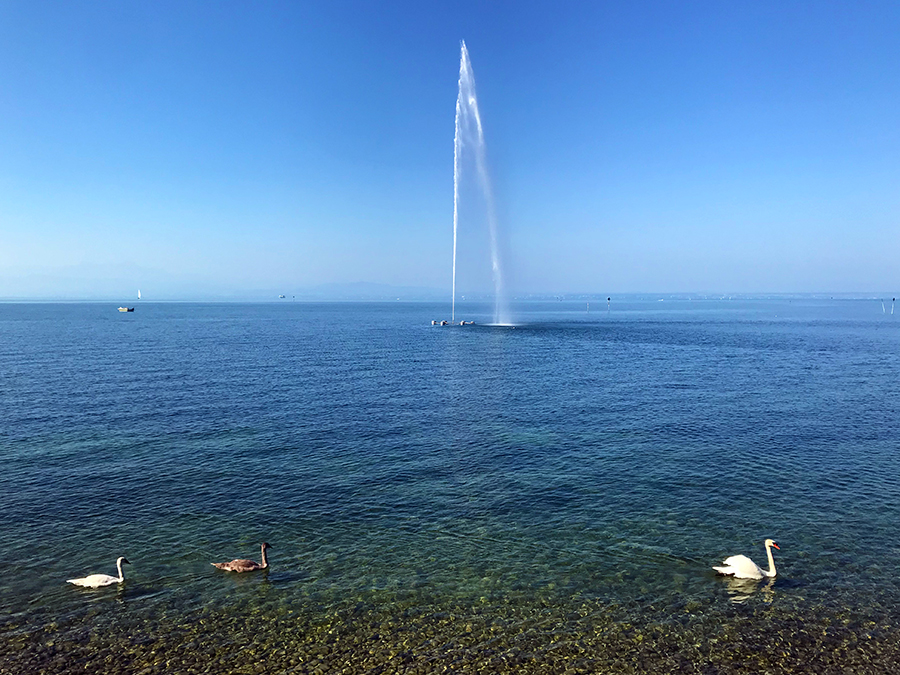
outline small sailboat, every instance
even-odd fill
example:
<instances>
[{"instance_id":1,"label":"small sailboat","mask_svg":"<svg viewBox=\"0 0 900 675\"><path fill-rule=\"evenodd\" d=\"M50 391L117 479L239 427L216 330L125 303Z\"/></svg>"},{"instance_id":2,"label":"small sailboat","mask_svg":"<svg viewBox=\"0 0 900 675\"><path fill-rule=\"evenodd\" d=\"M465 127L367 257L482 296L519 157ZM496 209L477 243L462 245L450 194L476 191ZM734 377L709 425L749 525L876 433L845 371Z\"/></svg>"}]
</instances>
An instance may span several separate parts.
<instances>
[{"instance_id":1,"label":"small sailboat","mask_svg":"<svg viewBox=\"0 0 900 675\"><path fill-rule=\"evenodd\" d=\"M137 299L140 300L141 300L141 292L139 288L137 294Z\"/></svg>"}]
</instances>

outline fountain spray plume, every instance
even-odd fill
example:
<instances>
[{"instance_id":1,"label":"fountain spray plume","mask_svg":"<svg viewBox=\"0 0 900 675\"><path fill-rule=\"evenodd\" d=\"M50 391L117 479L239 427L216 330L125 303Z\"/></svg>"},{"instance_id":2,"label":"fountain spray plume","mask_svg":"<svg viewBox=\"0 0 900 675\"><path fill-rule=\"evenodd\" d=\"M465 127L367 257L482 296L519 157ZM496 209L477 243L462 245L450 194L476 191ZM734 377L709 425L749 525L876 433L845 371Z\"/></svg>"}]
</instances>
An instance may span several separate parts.
<instances>
[{"instance_id":1,"label":"fountain spray plume","mask_svg":"<svg viewBox=\"0 0 900 675\"><path fill-rule=\"evenodd\" d=\"M492 271L495 295L495 305L494 318L495 323L509 323L509 315L504 298L503 278L500 262L497 221L492 188L487 166L486 149L482 124L476 96L474 75L465 42L461 41L461 51L458 96L456 104L455 136L454 143L454 177L452 315L451 320L455 321L456 262L459 203L459 179L464 150L471 148L473 154L479 182L485 200L490 239Z\"/></svg>"}]
</instances>

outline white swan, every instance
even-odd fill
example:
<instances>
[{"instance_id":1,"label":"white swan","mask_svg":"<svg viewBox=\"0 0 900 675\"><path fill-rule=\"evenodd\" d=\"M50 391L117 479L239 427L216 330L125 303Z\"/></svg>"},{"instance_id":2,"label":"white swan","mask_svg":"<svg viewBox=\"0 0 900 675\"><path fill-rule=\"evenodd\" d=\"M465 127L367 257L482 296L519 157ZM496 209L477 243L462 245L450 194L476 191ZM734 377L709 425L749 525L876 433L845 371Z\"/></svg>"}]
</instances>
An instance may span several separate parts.
<instances>
[{"instance_id":1,"label":"white swan","mask_svg":"<svg viewBox=\"0 0 900 675\"><path fill-rule=\"evenodd\" d=\"M268 568L268 563L266 551L271 548L270 544L264 542L261 546L261 556L262 562L261 564L251 560L245 559L236 559L229 562L217 563L210 563L214 566L225 571L240 572L246 572L265 569Z\"/></svg>"},{"instance_id":2,"label":"white swan","mask_svg":"<svg viewBox=\"0 0 900 675\"><path fill-rule=\"evenodd\" d=\"M728 575L732 575L737 578L750 579L761 579L765 577L773 578L777 575L771 548L781 549L773 539L766 539L764 543L767 554L769 566L769 570L764 570L757 565L749 558L743 555L737 555L729 557L723 561L723 566L713 566L713 569L722 574Z\"/></svg>"},{"instance_id":3,"label":"white swan","mask_svg":"<svg viewBox=\"0 0 900 675\"><path fill-rule=\"evenodd\" d=\"M83 578L70 579L66 582L79 586L95 588L124 582L124 575L122 567L123 564L132 564L124 557L119 557L116 563L119 575L118 577L102 574L93 574Z\"/></svg>"}]
</instances>

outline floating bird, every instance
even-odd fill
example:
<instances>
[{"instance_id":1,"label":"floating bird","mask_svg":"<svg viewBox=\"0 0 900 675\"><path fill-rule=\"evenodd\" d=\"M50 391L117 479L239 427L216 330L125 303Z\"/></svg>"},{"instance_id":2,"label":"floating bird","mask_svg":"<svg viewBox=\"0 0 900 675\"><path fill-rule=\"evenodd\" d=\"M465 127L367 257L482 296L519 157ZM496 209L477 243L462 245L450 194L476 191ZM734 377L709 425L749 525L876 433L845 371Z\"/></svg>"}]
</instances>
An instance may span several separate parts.
<instances>
[{"instance_id":1,"label":"floating bird","mask_svg":"<svg viewBox=\"0 0 900 675\"><path fill-rule=\"evenodd\" d=\"M761 579L765 577L773 578L777 575L771 548L781 549L773 539L767 539L764 543L767 554L769 566L769 570L764 570L757 565L749 558L743 555L737 555L729 557L723 561L723 566L712 566L716 571L725 575L731 575L737 578L748 579Z\"/></svg>"},{"instance_id":2,"label":"floating bird","mask_svg":"<svg viewBox=\"0 0 900 675\"><path fill-rule=\"evenodd\" d=\"M225 571L240 572L246 572L260 570L268 568L268 563L266 551L271 548L270 544L264 542L261 546L261 555L262 563L260 564L254 561L246 559L236 559L229 562L217 563L210 563L214 566Z\"/></svg>"},{"instance_id":3,"label":"floating bird","mask_svg":"<svg viewBox=\"0 0 900 675\"><path fill-rule=\"evenodd\" d=\"M119 575L118 577L111 576L106 574L93 574L83 578L70 579L66 581L75 585L86 587L95 588L124 582L124 575L122 567L123 564L132 564L124 557L119 557L116 563Z\"/></svg>"}]
</instances>

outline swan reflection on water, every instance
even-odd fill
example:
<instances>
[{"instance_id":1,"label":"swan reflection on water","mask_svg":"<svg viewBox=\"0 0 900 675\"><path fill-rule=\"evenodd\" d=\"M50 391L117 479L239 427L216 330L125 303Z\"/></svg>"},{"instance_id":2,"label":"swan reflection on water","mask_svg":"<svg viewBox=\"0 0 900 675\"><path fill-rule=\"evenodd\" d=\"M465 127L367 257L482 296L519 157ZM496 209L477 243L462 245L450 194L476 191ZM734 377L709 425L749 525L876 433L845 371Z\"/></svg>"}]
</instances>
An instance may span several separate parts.
<instances>
[{"instance_id":1,"label":"swan reflection on water","mask_svg":"<svg viewBox=\"0 0 900 675\"><path fill-rule=\"evenodd\" d=\"M730 577L726 581L731 603L740 604L750 599L757 592L761 593L763 601L770 604L774 599L775 593L774 589L775 579L770 577L766 583L761 585L759 580L755 579L750 579Z\"/></svg>"}]
</instances>

